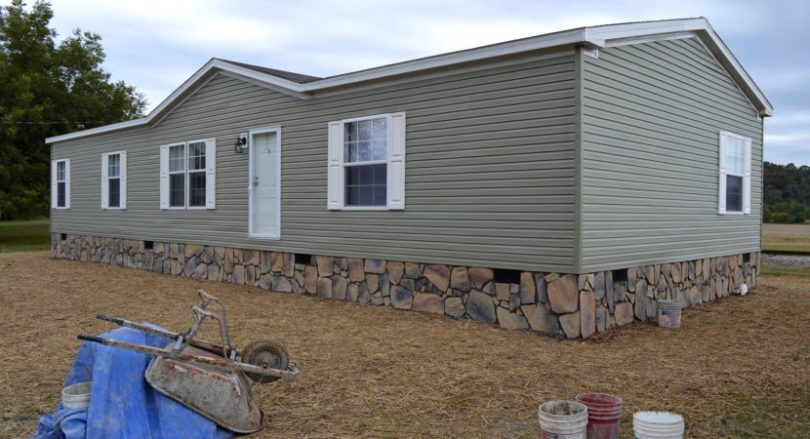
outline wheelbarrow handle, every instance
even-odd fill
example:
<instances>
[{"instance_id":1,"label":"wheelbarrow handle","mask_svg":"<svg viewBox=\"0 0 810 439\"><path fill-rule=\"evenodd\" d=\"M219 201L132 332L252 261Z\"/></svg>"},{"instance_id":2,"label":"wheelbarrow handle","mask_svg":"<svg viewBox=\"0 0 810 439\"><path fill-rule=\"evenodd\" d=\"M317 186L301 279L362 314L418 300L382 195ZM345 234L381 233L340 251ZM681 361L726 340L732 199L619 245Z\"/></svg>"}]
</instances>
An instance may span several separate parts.
<instances>
[{"instance_id":1,"label":"wheelbarrow handle","mask_svg":"<svg viewBox=\"0 0 810 439\"><path fill-rule=\"evenodd\" d=\"M100 313L96 314L97 319L109 322L120 326L129 328L156 335L173 339L177 339L181 334L164 330L130 321L125 319L110 316ZM225 351L225 347L221 345L203 340L193 339L189 342L192 346L220 355ZM236 348L231 348L228 352L229 358L234 351L238 356L239 352Z\"/></svg>"},{"instance_id":2,"label":"wheelbarrow handle","mask_svg":"<svg viewBox=\"0 0 810 439\"><path fill-rule=\"evenodd\" d=\"M283 370L271 368L265 368L250 364L228 360L220 357L216 358L184 352L178 352L168 349L163 349L152 346L131 343L102 337L81 334L76 337L82 340L134 351L167 358L182 362L194 363L218 369L236 371L248 372L264 376L270 376L284 378L290 380L295 380L298 376L299 372L296 365L287 370Z\"/></svg>"}]
</instances>

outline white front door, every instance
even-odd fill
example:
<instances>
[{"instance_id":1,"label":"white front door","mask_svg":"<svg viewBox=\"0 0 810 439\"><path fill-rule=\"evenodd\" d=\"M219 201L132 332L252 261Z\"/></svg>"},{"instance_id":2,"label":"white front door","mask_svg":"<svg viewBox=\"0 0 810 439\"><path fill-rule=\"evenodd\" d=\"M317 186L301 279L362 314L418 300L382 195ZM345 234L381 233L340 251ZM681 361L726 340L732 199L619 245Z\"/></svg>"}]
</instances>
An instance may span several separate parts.
<instances>
[{"instance_id":1,"label":"white front door","mask_svg":"<svg viewBox=\"0 0 810 439\"><path fill-rule=\"evenodd\" d=\"M280 239L280 128L270 128L265 129L251 130L249 148L250 159L249 188L249 234L254 237Z\"/></svg>"}]
</instances>

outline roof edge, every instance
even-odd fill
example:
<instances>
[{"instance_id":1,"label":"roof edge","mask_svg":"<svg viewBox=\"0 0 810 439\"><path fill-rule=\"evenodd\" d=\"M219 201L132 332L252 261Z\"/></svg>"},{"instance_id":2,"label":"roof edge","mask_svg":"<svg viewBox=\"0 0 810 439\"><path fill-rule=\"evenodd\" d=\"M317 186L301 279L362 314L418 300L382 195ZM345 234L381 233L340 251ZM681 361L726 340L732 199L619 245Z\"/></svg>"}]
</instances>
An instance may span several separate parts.
<instances>
[{"instance_id":1,"label":"roof edge","mask_svg":"<svg viewBox=\"0 0 810 439\"><path fill-rule=\"evenodd\" d=\"M522 53L578 45L584 45L594 48L610 47L611 41L660 35L670 35L690 31L701 38L739 85L755 106L761 117L772 116L773 110L772 105L714 30L705 17L625 23L577 28L422 58L323 78L301 83L213 57L146 116L142 118L46 138L45 142L49 144L62 142L108 132L148 125L157 120L202 80L217 71L233 73L286 90L301 98L317 91L459 64Z\"/></svg>"}]
</instances>

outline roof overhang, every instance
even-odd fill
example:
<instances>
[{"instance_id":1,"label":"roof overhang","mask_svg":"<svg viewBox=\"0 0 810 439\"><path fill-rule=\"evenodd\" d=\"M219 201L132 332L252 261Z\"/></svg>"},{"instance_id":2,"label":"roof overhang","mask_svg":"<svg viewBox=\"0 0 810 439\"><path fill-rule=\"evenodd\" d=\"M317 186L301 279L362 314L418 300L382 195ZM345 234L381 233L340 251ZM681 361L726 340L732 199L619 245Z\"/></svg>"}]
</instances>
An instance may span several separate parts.
<instances>
[{"instance_id":1,"label":"roof overhang","mask_svg":"<svg viewBox=\"0 0 810 439\"><path fill-rule=\"evenodd\" d=\"M309 98L315 92L445 67L530 52L577 46L593 49L671 38L698 37L729 73L749 99L762 117L772 116L773 108L765 96L705 18L694 18L641 22L585 27L542 35L407 61L320 79L305 83L300 83L215 58L211 59L145 117L133 120L47 138L45 142L51 144L156 123L178 102L183 100L201 84L218 72L224 73L243 78L303 99Z\"/></svg>"}]
</instances>

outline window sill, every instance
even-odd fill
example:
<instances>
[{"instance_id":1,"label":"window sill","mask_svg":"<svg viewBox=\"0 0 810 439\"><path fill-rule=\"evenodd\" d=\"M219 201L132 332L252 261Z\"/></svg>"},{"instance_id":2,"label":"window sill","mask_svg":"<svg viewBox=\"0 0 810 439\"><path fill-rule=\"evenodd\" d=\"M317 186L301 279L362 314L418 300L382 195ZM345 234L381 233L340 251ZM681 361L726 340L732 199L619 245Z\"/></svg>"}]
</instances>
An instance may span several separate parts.
<instances>
[{"instance_id":1,"label":"window sill","mask_svg":"<svg viewBox=\"0 0 810 439\"><path fill-rule=\"evenodd\" d=\"M248 237L252 239L256 239L269 240L278 241L281 239L280 235L276 235L256 234L251 234L249 233Z\"/></svg>"},{"instance_id":2,"label":"window sill","mask_svg":"<svg viewBox=\"0 0 810 439\"><path fill-rule=\"evenodd\" d=\"M718 214L718 215L725 216L727 215L732 216L739 216L750 215L743 212L731 211L725 211L727 212L719 213Z\"/></svg>"},{"instance_id":3,"label":"window sill","mask_svg":"<svg viewBox=\"0 0 810 439\"><path fill-rule=\"evenodd\" d=\"M56 210L70 210L70 208L68 207L54 207L51 209Z\"/></svg>"},{"instance_id":4,"label":"window sill","mask_svg":"<svg viewBox=\"0 0 810 439\"><path fill-rule=\"evenodd\" d=\"M386 206L346 206L339 208L329 208L328 211L402 211L405 209L398 209L390 208Z\"/></svg>"}]
</instances>

